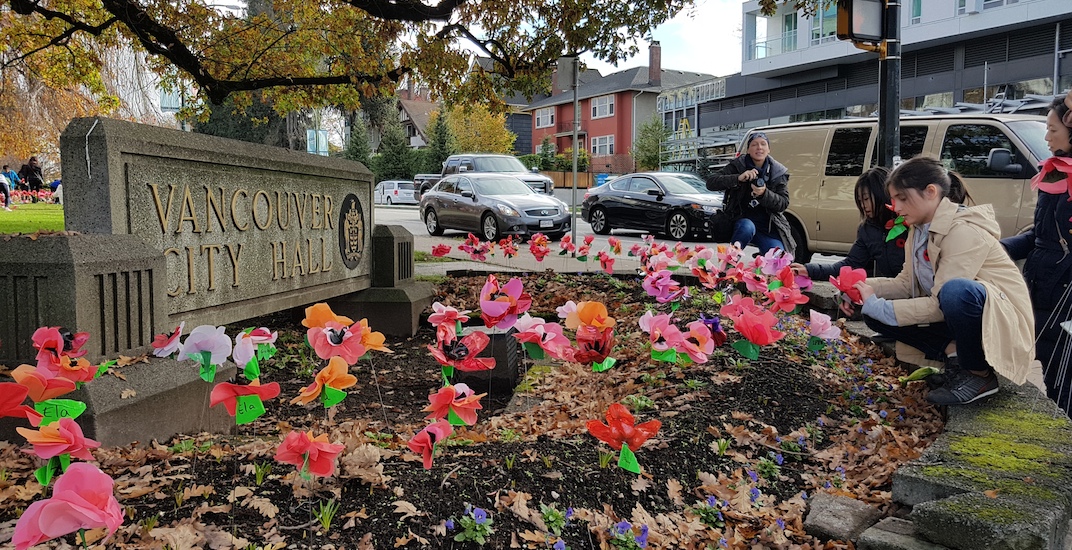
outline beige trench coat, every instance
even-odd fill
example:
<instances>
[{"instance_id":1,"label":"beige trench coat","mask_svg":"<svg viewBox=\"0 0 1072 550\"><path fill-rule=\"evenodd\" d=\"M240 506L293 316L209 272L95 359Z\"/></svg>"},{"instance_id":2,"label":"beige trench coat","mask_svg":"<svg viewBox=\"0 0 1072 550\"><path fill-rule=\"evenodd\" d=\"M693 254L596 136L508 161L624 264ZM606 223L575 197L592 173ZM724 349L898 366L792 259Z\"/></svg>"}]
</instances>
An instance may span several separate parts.
<instances>
[{"instance_id":1,"label":"beige trench coat","mask_svg":"<svg viewBox=\"0 0 1072 550\"><path fill-rule=\"evenodd\" d=\"M930 224L928 240L928 252L935 271L934 284L930 295L926 295L916 282L913 270L914 257L910 251L916 227L910 228L906 242L906 260L902 270L896 277L867 279L877 296L893 300L895 315L899 326L922 325L944 321L937 297L944 283L957 277L980 282L988 292L982 322L984 352L988 362L1001 374L1017 384L1024 383L1030 365L1034 358L1034 322L1028 290L1020 272L999 242L1000 231L990 204L964 208L943 198ZM935 364L925 359L921 351L898 341L897 354L901 360L916 364Z\"/></svg>"}]
</instances>

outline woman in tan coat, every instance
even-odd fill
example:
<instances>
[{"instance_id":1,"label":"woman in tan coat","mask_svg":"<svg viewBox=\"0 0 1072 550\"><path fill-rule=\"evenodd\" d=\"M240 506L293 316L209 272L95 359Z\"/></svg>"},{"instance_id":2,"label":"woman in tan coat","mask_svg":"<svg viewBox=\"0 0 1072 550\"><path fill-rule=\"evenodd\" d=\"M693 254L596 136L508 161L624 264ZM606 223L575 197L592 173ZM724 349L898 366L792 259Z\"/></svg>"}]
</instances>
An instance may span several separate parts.
<instances>
[{"instance_id":1,"label":"woman in tan coat","mask_svg":"<svg viewBox=\"0 0 1072 550\"><path fill-rule=\"evenodd\" d=\"M947 197L952 185L963 185L957 174L948 172L936 158L916 157L900 165L890 176L888 186L895 211L911 226L905 248L906 260L902 271L894 278L873 278L856 285L862 295L864 318L870 328L898 340L898 357L920 365L924 359L946 363L945 383L928 394L927 400L938 405L966 404L999 391L996 372L1021 385L1034 355L1034 321L1027 288L1019 271L999 242L1000 230L990 205L968 207L951 202Z\"/></svg>"}]
</instances>

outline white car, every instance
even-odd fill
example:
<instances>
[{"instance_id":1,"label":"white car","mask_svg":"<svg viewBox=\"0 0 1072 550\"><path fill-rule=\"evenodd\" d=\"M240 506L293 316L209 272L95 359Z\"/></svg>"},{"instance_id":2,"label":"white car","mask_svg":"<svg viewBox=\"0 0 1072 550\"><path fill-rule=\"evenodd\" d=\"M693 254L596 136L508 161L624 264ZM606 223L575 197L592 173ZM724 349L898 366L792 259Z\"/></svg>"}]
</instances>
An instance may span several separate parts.
<instances>
[{"instance_id":1,"label":"white car","mask_svg":"<svg viewBox=\"0 0 1072 550\"><path fill-rule=\"evenodd\" d=\"M412 181L400 180L389 180L378 183L374 189L374 203L390 205L397 204L418 204L418 200L415 197L414 185Z\"/></svg>"}]
</instances>

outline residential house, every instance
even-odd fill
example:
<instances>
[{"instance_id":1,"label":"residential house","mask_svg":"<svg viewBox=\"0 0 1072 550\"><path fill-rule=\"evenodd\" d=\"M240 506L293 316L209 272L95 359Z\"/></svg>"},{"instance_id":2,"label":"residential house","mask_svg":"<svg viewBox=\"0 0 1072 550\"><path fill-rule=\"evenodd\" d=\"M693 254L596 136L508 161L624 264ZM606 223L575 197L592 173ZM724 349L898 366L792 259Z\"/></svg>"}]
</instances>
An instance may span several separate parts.
<instances>
[{"instance_id":1,"label":"residential house","mask_svg":"<svg viewBox=\"0 0 1072 550\"><path fill-rule=\"evenodd\" d=\"M590 172L628 173L635 169L631 151L639 126L650 119L656 111L656 97L665 89L678 87L713 78L707 74L661 68L661 47L656 40L649 45L649 65L620 71L604 76L595 71L585 71L579 79L577 94L581 112L578 139L579 146L591 155ZM518 149L519 153L537 153L544 138L550 138L557 152L572 148L573 116L573 90L561 84L567 80L555 71L553 96L529 104L523 110L531 115L533 123L531 150Z\"/></svg>"}]
</instances>

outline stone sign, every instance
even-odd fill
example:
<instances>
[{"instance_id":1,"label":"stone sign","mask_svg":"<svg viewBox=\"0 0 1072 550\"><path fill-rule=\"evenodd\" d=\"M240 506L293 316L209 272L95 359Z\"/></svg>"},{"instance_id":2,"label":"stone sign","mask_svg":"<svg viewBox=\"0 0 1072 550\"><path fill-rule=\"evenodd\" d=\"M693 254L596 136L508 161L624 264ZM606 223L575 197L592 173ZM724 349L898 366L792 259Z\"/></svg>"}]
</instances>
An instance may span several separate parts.
<instances>
[{"instance_id":1,"label":"stone sign","mask_svg":"<svg viewBox=\"0 0 1072 550\"><path fill-rule=\"evenodd\" d=\"M86 118L73 120L60 139L64 169L66 229L85 233L134 234L166 260L166 303L170 325L182 320L190 326L229 323L370 288L371 174L358 163L209 136L101 118Z\"/></svg>"}]
</instances>

